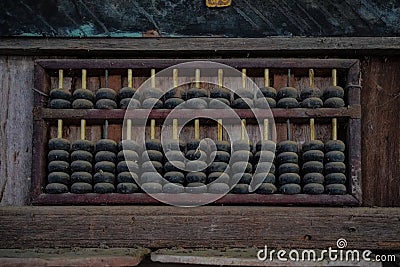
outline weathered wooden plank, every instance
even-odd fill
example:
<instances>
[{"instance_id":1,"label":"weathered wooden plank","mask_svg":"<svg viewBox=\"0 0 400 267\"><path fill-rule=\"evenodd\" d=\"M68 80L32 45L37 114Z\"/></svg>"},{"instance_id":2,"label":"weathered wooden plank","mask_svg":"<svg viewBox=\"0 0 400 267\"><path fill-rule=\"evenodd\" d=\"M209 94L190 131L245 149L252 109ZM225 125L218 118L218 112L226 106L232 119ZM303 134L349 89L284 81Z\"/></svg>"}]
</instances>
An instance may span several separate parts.
<instances>
[{"instance_id":1,"label":"weathered wooden plank","mask_svg":"<svg viewBox=\"0 0 400 267\"><path fill-rule=\"evenodd\" d=\"M347 239L349 249L367 249L396 250L400 249L400 229L398 225L400 214L400 208L344 208L254 207L250 206L232 207L216 207L212 206L192 208L142 206L92 207L83 206L79 207L0 207L0 234L2 238L1 248L69 247L96 247L101 244L113 247L129 247L142 246L151 248L170 247L243 247L260 246L295 248L325 248L336 245L336 239L343 238Z\"/></svg>"},{"instance_id":2,"label":"weathered wooden plank","mask_svg":"<svg viewBox=\"0 0 400 267\"><path fill-rule=\"evenodd\" d=\"M362 133L361 146L362 168L363 184L362 182L363 200L364 204L370 206L400 206L400 138L398 132L400 121L399 89L400 79L399 72L400 58L368 58L362 63L363 83L362 95L361 99L363 108L362 121Z\"/></svg>"},{"instance_id":3,"label":"weathered wooden plank","mask_svg":"<svg viewBox=\"0 0 400 267\"><path fill-rule=\"evenodd\" d=\"M233 1L231 6L224 8L208 8L204 1L189 0L167 1L162 0L126 2L122 0L112 0L107 3L97 0L86 2L69 0L61 1L50 0L46 1L37 1L21 0L17 4L10 0L2 2L3 17L0 35L5 36L16 35L33 36L91 37L96 36L133 37L150 36L154 37L163 36L221 36L244 37L289 36L396 36L400 33L397 26L399 14L399 3L395 1L349 1L338 3L333 0L327 0L322 2L315 0L295 0L273 1L254 0L250 2L244 1ZM37 19L31 20L36 15Z\"/></svg>"},{"instance_id":4,"label":"weathered wooden plank","mask_svg":"<svg viewBox=\"0 0 400 267\"><path fill-rule=\"evenodd\" d=\"M32 114L33 104L33 59L24 57L0 57L0 102L3 106L0 115L0 205L21 205L26 204L29 198L29 188L31 177L32 151L32 126L33 118Z\"/></svg>"},{"instance_id":5,"label":"weathered wooden plank","mask_svg":"<svg viewBox=\"0 0 400 267\"><path fill-rule=\"evenodd\" d=\"M155 251L151 253L151 260L157 262L175 264L198 264L214 266L287 266L307 266L311 267L320 266L344 266L381 267L383 263L372 261L368 261L361 258L360 261L343 260L339 260L334 261L330 260L328 256L318 260L308 260L302 261L303 250L298 250L300 260L278 260L276 254L272 253L273 257L271 259L269 256L273 248L267 247L267 258L265 261L258 259L258 254L261 248L247 248L243 249L233 248L211 249L204 248L200 249L184 249L180 248L162 249ZM322 250L315 250L316 258L322 254ZM282 248L289 253L290 249ZM264 257L264 252L259 256ZM297 259L295 255L293 259ZM307 255L303 258L307 259Z\"/></svg>"},{"instance_id":6,"label":"weathered wooden plank","mask_svg":"<svg viewBox=\"0 0 400 267\"><path fill-rule=\"evenodd\" d=\"M188 203L188 199L194 205L207 202L208 199L215 198L213 194L182 194L176 195L158 194L156 199L148 195L144 193L126 194L84 194L80 195L67 193L65 194L43 194L33 200L33 204L38 205L85 205L89 203L95 205L107 204L110 205L133 204L162 204L157 199L161 199L170 203L178 205L184 205ZM227 194L215 202L215 204L242 205L289 205L308 206L312 205L317 206L359 206L358 200L351 195L308 195L304 194L290 195L272 194L274 195L248 194L244 195L236 194Z\"/></svg>"},{"instance_id":7,"label":"weathered wooden plank","mask_svg":"<svg viewBox=\"0 0 400 267\"><path fill-rule=\"evenodd\" d=\"M33 135L39 138L33 138L32 143L32 158L47 158L47 141L49 136L48 129L48 123L43 120L34 120L33 125ZM43 190L43 187L46 183L46 161L42 160L32 164L32 173L31 194L31 198L34 198L41 194ZM42 67L35 63L34 69L35 73L34 82L34 88L48 95L50 88L50 78ZM43 107L47 102L48 99L43 95L38 93L34 95L34 100L35 110L39 107Z\"/></svg>"},{"instance_id":8,"label":"weathered wooden plank","mask_svg":"<svg viewBox=\"0 0 400 267\"><path fill-rule=\"evenodd\" d=\"M192 57L198 55L203 55L207 57L218 55L253 57L258 56L300 56L321 55L326 56L330 55L339 56L385 55L392 56L399 55L400 37L318 37L314 38L300 37L284 38L276 37L274 38L181 38L177 39L171 38L147 38L143 39L121 38L72 38L68 39L62 38L2 38L0 45L0 54L27 55L65 55L106 56L151 57L176 55L177 51L183 56Z\"/></svg>"},{"instance_id":9,"label":"weathered wooden plank","mask_svg":"<svg viewBox=\"0 0 400 267\"><path fill-rule=\"evenodd\" d=\"M203 59L189 58L169 59L163 58L143 59L140 58L136 59L57 59L36 60L36 62L46 69L57 70L60 68L65 69L80 69L84 68L98 70L100 68L104 76L104 69L126 69L130 68L139 69L147 69L152 68L163 69L178 64L194 61L198 61L198 68L215 68L214 64L210 67L209 60L228 65L234 68L262 68L277 68L281 69L292 68L312 68L329 69L333 68L342 69L347 69L353 66L359 61L356 59L318 59L278 58L233 58L227 59L213 58ZM236 77L237 77L237 74L232 74Z\"/></svg>"},{"instance_id":10,"label":"weathered wooden plank","mask_svg":"<svg viewBox=\"0 0 400 267\"><path fill-rule=\"evenodd\" d=\"M0 265L4 267L9 266L90 266L116 266L136 266L141 262L144 257L150 253L150 250L145 248L84 248L62 249L49 249L37 248L24 250L12 249L0 249Z\"/></svg>"}]
</instances>

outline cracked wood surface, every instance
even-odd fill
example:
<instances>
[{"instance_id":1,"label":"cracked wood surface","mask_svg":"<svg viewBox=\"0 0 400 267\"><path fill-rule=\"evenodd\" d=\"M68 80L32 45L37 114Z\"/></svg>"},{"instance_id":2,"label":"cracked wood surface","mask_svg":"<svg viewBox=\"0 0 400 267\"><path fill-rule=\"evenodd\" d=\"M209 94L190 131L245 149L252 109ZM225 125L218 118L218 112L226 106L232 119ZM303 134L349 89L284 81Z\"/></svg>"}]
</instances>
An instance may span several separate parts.
<instances>
[{"instance_id":1,"label":"cracked wood surface","mask_svg":"<svg viewBox=\"0 0 400 267\"><path fill-rule=\"evenodd\" d=\"M27 203L29 191L31 172L32 153L31 146L32 148L33 92L31 89L33 86L33 63L32 58L16 57L0 57L0 101L1 105L0 118L0 205L22 205Z\"/></svg>"},{"instance_id":2,"label":"cracked wood surface","mask_svg":"<svg viewBox=\"0 0 400 267\"><path fill-rule=\"evenodd\" d=\"M298 207L210 206L191 208L183 208L167 206L110 206L48 207L44 206L38 207L26 206L24 207L0 207L0 236L2 237L1 248L72 247L97 247L101 246L116 247L130 247L141 246L149 248L176 247L192 248L209 247L235 247L239 248L250 247L276 247L307 249L312 248L321 249L336 245L338 238L345 238L348 242L347 249L367 249L400 250L400 208L338 208L316 207Z\"/></svg>"},{"instance_id":3,"label":"cracked wood surface","mask_svg":"<svg viewBox=\"0 0 400 267\"><path fill-rule=\"evenodd\" d=\"M272 36L397 36L400 32L399 26L400 20L400 2L395 0L382 1L374 0L343 1L329 0L324 1L312 0L287 0L283 1L273 0L269 1L259 0L233 0L230 7L216 9L207 7L205 1L189 0L166 1L162 0L138 0L134 1L116 0L108 1L106 5L102 0L90 0L38 1L22 0L16 1L6 0L0 2L0 36L58 36L71 37L94 36L133 37L155 37L159 35L168 37L181 36L261 37Z\"/></svg>"}]
</instances>

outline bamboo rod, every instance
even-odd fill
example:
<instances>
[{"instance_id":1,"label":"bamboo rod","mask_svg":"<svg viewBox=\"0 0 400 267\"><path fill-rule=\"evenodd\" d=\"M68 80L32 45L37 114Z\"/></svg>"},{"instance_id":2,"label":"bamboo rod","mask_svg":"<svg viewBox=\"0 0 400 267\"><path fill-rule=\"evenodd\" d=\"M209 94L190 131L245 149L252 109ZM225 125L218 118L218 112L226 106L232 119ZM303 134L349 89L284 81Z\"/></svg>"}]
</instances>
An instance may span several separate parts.
<instances>
[{"instance_id":1,"label":"bamboo rod","mask_svg":"<svg viewBox=\"0 0 400 267\"><path fill-rule=\"evenodd\" d=\"M105 88L108 88L108 81L109 73L107 69L105 71Z\"/></svg>"},{"instance_id":2,"label":"bamboo rod","mask_svg":"<svg viewBox=\"0 0 400 267\"><path fill-rule=\"evenodd\" d=\"M332 69L332 84L333 86L337 86L337 71L336 69Z\"/></svg>"},{"instance_id":3,"label":"bamboo rod","mask_svg":"<svg viewBox=\"0 0 400 267\"><path fill-rule=\"evenodd\" d=\"M241 140L246 140L246 121L247 120L243 119L241 121Z\"/></svg>"},{"instance_id":4,"label":"bamboo rod","mask_svg":"<svg viewBox=\"0 0 400 267\"><path fill-rule=\"evenodd\" d=\"M247 78L246 74L247 72L245 68L243 68L242 71L242 88L246 88L246 78Z\"/></svg>"},{"instance_id":5,"label":"bamboo rod","mask_svg":"<svg viewBox=\"0 0 400 267\"><path fill-rule=\"evenodd\" d=\"M127 119L127 127L126 134L127 132L126 140L131 140L132 136L132 121L131 119Z\"/></svg>"},{"instance_id":6,"label":"bamboo rod","mask_svg":"<svg viewBox=\"0 0 400 267\"><path fill-rule=\"evenodd\" d=\"M155 79L156 71L155 69L151 69L151 87L154 88L156 87L156 81Z\"/></svg>"},{"instance_id":7,"label":"bamboo rod","mask_svg":"<svg viewBox=\"0 0 400 267\"><path fill-rule=\"evenodd\" d=\"M109 125L108 120L105 120L105 122L103 130L103 137L104 139L108 139L108 131Z\"/></svg>"},{"instance_id":8,"label":"bamboo rod","mask_svg":"<svg viewBox=\"0 0 400 267\"><path fill-rule=\"evenodd\" d=\"M58 85L59 83L59 89L63 89L64 85L64 76L63 71L61 68L59 71Z\"/></svg>"},{"instance_id":9,"label":"bamboo rod","mask_svg":"<svg viewBox=\"0 0 400 267\"><path fill-rule=\"evenodd\" d=\"M62 133L63 123L62 119L59 119L58 122L57 134L57 138L62 138ZM60 69L59 72L59 88L62 89L63 89L64 85L63 70Z\"/></svg>"},{"instance_id":10,"label":"bamboo rod","mask_svg":"<svg viewBox=\"0 0 400 267\"><path fill-rule=\"evenodd\" d=\"M287 124L287 140L289 140L290 142L291 138L291 128L290 121L288 118L286 122Z\"/></svg>"},{"instance_id":11,"label":"bamboo rod","mask_svg":"<svg viewBox=\"0 0 400 267\"><path fill-rule=\"evenodd\" d=\"M269 69L265 69L264 72L264 86L266 87L270 87L270 80L269 73Z\"/></svg>"},{"instance_id":12,"label":"bamboo rod","mask_svg":"<svg viewBox=\"0 0 400 267\"><path fill-rule=\"evenodd\" d=\"M133 74L132 69L128 69L128 87L133 88Z\"/></svg>"},{"instance_id":13,"label":"bamboo rod","mask_svg":"<svg viewBox=\"0 0 400 267\"><path fill-rule=\"evenodd\" d=\"M314 88L315 86L315 78L314 71L313 69L309 69L309 82L310 88Z\"/></svg>"},{"instance_id":14,"label":"bamboo rod","mask_svg":"<svg viewBox=\"0 0 400 267\"><path fill-rule=\"evenodd\" d=\"M337 140L337 120L338 119L334 118L332 120L332 140Z\"/></svg>"},{"instance_id":15,"label":"bamboo rod","mask_svg":"<svg viewBox=\"0 0 400 267\"><path fill-rule=\"evenodd\" d=\"M58 119L57 134L57 138L62 138L63 128L63 121L62 119Z\"/></svg>"},{"instance_id":16,"label":"bamboo rod","mask_svg":"<svg viewBox=\"0 0 400 267\"><path fill-rule=\"evenodd\" d=\"M311 118L310 121L310 140L313 140L311 141L315 140L315 131L314 122L314 118Z\"/></svg>"},{"instance_id":17,"label":"bamboo rod","mask_svg":"<svg viewBox=\"0 0 400 267\"><path fill-rule=\"evenodd\" d=\"M80 134L81 140L85 140L86 138L86 120L84 119L81 120ZM82 89L87 89L86 78L87 80L87 73L86 69L82 69Z\"/></svg>"},{"instance_id":18,"label":"bamboo rod","mask_svg":"<svg viewBox=\"0 0 400 267\"><path fill-rule=\"evenodd\" d=\"M200 69L196 69L195 72L195 86L196 88L200 88L200 78L201 76Z\"/></svg>"},{"instance_id":19,"label":"bamboo rod","mask_svg":"<svg viewBox=\"0 0 400 267\"><path fill-rule=\"evenodd\" d=\"M200 128L199 119L195 119L194 124L194 138L196 139L200 139Z\"/></svg>"},{"instance_id":20,"label":"bamboo rod","mask_svg":"<svg viewBox=\"0 0 400 267\"><path fill-rule=\"evenodd\" d=\"M81 122L80 132L80 136L81 140L85 140L86 138L86 120L82 119Z\"/></svg>"},{"instance_id":21,"label":"bamboo rod","mask_svg":"<svg viewBox=\"0 0 400 267\"><path fill-rule=\"evenodd\" d=\"M223 69L218 69L218 84L219 88L222 88L223 86Z\"/></svg>"},{"instance_id":22,"label":"bamboo rod","mask_svg":"<svg viewBox=\"0 0 400 267\"><path fill-rule=\"evenodd\" d=\"M173 119L173 122L172 135L173 140L178 140L178 119Z\"/></svg>"},{"instance_id":23,"label":"bamboo rod","mask_svg":"<svg viewBox=\"0 0 400 267\"><path fill-rule=\"evenodd\" d=\"M151 140L155 139L155 119L151 119L150 130L150 138Z\"/></svg>"},{"instance_id":24,"label":"bamboo rod","mask_svg":"<svg viewBox=\"0 0 400 267\"><path fill-rule=\"evenodd\" d=\"M222 119L218 119L217 122L218 126L217 127L217 139L218 141L222 141L223 139L223 130Z\"/></svg>"},{"instance_id":25,"label":"bamboo rod","mask_svg":"<svg viewBox=\"0 0 400 267\"><path fill-rule=\"evenodd\" d=\"M179 84L178 81L178 69L173 69L173 85L174 89L176 86L177 88Z\"/></svg>"},{"instance_id":26,"label":"bamboo rod","mask_svg":"<svg viewBox=\"0 0 400 267\"><path fill-rule=\"evenodd\" d=\"M264 139L265 141L269 140L269 121L268 119L264 119Z\"/></svg>"},{"instance_id":27,"label":"bamboo rod","mask_svg":"<svg viewBox=\"0 0 400 267\"><path fill-rule=\"evenodd\" d=\"M87 71L86 69L82 69L82 89L87 89Z\"/></svg>"}]
</instances>

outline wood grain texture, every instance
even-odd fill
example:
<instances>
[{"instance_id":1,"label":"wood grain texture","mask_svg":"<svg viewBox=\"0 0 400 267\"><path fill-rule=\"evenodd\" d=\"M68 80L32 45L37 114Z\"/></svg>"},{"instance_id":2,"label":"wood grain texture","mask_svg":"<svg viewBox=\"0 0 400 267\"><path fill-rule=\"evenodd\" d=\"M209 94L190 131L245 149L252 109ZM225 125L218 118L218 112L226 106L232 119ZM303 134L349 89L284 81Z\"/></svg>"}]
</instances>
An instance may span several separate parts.
<instances>
[{"instance_id":1,"label":"wood grain texture","mask_svg":"<svg viewBox=\"0 0 400 267\"><path fill-rule=\"evenodd\" d=\"M212 194L189 194L185 193L177 195L171 194L165 194L161 193L156 195L150 196L145 193L123 194L114 193L112 194L98 194L92 193L76 195L69 192L64 194L42 194L32 202L36 205L86 205L89 203L95 205L122 205L126 204L143 205L153 204L154 205L163 205L160 201L180 206L189 205L194 206L200 203L205 203L209 199L216 197ZM215 201L212 205L258 205L256 206L271 205L322 206L326 207L331 206L337 207L344 206L348 207L360 205L357 199L350 194L344 195L327 195L329 194L315 195L300 194L290 195L278 194L266 195L265 194L228 194Z\"/></svg>"},{"instance_id":2,"label":"wood grain texture","mask_svg":"<svg viewBox=\"0 0 400 267\"><path fill-rule=\"evenodd\" d=\"M115 267L120 266L137 266L150 252L150 250L145 248L78 248L56 249L41 249L26 249L22 250L16 249L0 249L0 265L4 267L19 266L89 266L96 267L107 266L111 266Z\"/></svg>"},{"instance_id":3,"label":"wood grain texture","mask_svg":"<svg viewBox=\"0 0 400 267\"><path fill-rule=\"evenodd\" d=\"M2 237L1 248L68 247L97 247L101 244L113 247L127 247L142 246L150 248L171 247L245 247L260 246L294 248L320 248L335 247L337 238L345 238L348 242L347 249L367 249L396 250L400 249L400 229L398 225L400 214L400 208L329 208L257 207L245 206L237 207L207 207L189 208L138 206L94 207L83 206L79 207L6 207L0 208L0 233Z\"/></svg>"},{"instance_id":4,"label":"wood grain texture","mask_svg":"<svg viewBox=\"0 0 400 267\"><path fill-rule=\"evenodd\" d=\"M364 204L370 206L400 206L400 137L398 133L400 122L400 92L399 88L400 80L399 72L400 58L369 58L364 61L362 65L363 79L363 88L361 94L361 100L363 108L362 121L362 137L361 144L362 170L363 182L362 187Z\"/></svg>"},{"instance_id":5,"label":"wood grain texture","mask_svg":"<svg viewBox=\"0 0 400 267\"><path fill-rule=\"evenodd\" d=\"M3 0L1 7L2 26L0 30L0 35L5 36L15 35L36 36L56 36L73 37L96 36L136 37L147 36L220 36L243 37L290 36L395 36L400 33L397 26L399 22L399 3L395 1L381 1L375 0L338 2L334 0L299 0L269 1L257 0L247 1L239 0L233 1L230 7L216 9L207 7L205 1L189 0L177 0L173 1L157 0L150 1L142 0L131 1L117 0L108 1L106 5L101 0L94 0L86 2L70 0L58 1L54 0L38 1L21 0L17 2L10 0Z\"/></svg>"},{"instance_id":6,"label":"wood grain texture","mask_svg":"<svg viewBox=\"0 0 400 267\"><path fill-rule=\"evenodd\" d=\"M0 57L0 101L2 108L0 116L0 205L21 205L26 204L29 198L29 192L31 173L32 151L32 139L33 117L32 113L33 105L33 62L32 58L20 57Z\"/></svg>"},{"instance_id":7,"label":"wood grain texture","mask_svg":"<svg viewBox=\"0 0 400 267\"><path fill-rule=\"evenodd\" d=\"M54 56L66 55L73 56L91 56L104 57L109 56L130 58L135 57L175 57L178 50L181 56L192 57L201 55L206 57L224 55L228 57L265 57L270 56L275 57L280 56L284 57L293 56L331 56L335 57L342 56L358 57L364 55L384 55L391 56L400 54L400 37L319 37L313 38L299 37L285 38L277 37L275 38L157 38L134 39L130 38L69 38L2 38L0 45L0 54Z\"/></svg>"}]
</instances>

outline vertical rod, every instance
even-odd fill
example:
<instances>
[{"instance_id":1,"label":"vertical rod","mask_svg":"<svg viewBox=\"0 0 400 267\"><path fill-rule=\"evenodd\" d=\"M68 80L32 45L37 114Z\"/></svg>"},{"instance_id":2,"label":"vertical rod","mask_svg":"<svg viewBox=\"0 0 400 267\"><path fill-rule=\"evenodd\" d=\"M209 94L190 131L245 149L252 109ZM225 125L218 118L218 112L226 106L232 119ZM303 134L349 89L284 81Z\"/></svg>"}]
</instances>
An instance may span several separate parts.
<instances>
[{"instance_id":1,"label":"vertical rod","mask_svg":"<svg viewBox=\"0 0 400 267\"><path fill-rule=\"evenodd\" d=\"M85 140L86 138L86 120L84 119L81 120L80 134L81 140ZM82 69L82 89L87 89L86 78L87 80L87 73L86 69Z\"/></svg>"},{"instance_id":2,"label":"vertical rod","mask_svg":"<svg viewBox=\"0 0 400 267\"><path fill-rule=\"evenodd\" d=\"M291 69L288 69L287 82L287 86L290 87L291 85L291 79L290 81L291 77Z\"/></svg>"},{"instance_id":3,"label":"vertical rod","mask_svg":"<svg viewBox=\"0 0 400 267\"><path fill-rule=\"evenodd\" d=\"M108 128L109 125L108 120L105 120L105 123L103 127L103 137L104 139L108 139L108 130L109 126Z\"/></svg>"},{"instance_id":4,"label":"vertical rod","mask_svg":"<svg viewBox=\"0 0 400 267\"><path fill-rule=\"evenodd\" d=\"M264 86L266 87L270 87L270 80L269 73L269 69L265 69L264 72Z\"/></svg>"},{"instance_id":5,"label":"vertical rod","mask_svg":"<svg viewBox=\"0 0 400 267\"><path fill-rule=\"evenodd\" d=\"M336 69L332 69L332 84L333 86L337 86L337 71Z\"/></svg>"},{"instance_id":6,"label":"vertical rod","mask_svg":"<svg viewBox=\"0 0 400 267\"><path fill-rule=\"evenodd\" d=\"M132 121L133 120L129 119L127 121L127 127L126 134L127 132L126 140L131 140L132 136Z\"/></svg>"},{"instance_id":7,"label":"vertical rod","mask_svg":"<svg viewBox=\"0 0 400 267\"><path fill-rule=\"evenodd\" d=\"M195 86L196 88L200 88L200 78L201 76L200 69L196 69L195 72Z\"/></svg>"},{"instance_id":8,"label":"vertical rod","mask_svg":"<svg viewBox=\"0 0 400 267\"><path fill-rule=\"evenodd\" d=\"M151 87L154 88L156 87L155 75L156 73L155 69L151 69Z\"/></svg>"},{"instance_id":9,"label":"vertical rod","mask_svg":"<svg viewBox=\"0 0 400 267\"><path fill-rule=\"evenodd\" d=\"M246 74L247 72L245 68L243 68L242 71L242 88L246 88Z\"/></svg>"},{"instance_id":10,"label":"vertical rod","mask_svg":"<svg viewBox=\"0 0 400 267\"><path fill-rule=\"evenodd\" d=\"M332 140L337 140L337 120L338 119L334 118L332 120ZM336 69L332 69L332 84L333 86L337 86L337 71Z\"/></svg>"},{"instance_id":11,"label":"vertical rod","mask_svg":"<svg viewBox=\"0 0 400 267\"><path fill-rule=\"evenodd\" d=\"M222 141L223 139L223 132L222 119L218 119L217 122L218 126L217 124L217 139L218 141Z\"/></svg>"},{"instance_id":12,"label":"vertical rod","mask_svg":"<svg viewBox=\"0 0 400 267\"><path fill-rule=\"evenodd\" d=\"M82 89L87 89L87 71L86 69L82 69Z\"/></svg>"},{"instance_id":13,"label":"vertical rod","mask_svg":"<svg viewBox=\"0 0 400 267\"><path fill-rule=\"evenodd\" d=\"M310 140L313 140L311 141L315 140L315 131L314 122L314 118L311 118L310 121Z\"/></svg>"},{"instance_id":14,"label":"vertical rod","mask_svg":"<svg viewBox=\"0 0 400 267\"><path fill-rule=\"evenodd\" d=\"M246 121L247 120L243 119L241 121L241 140L246 140Z\"/></svg>"},{"instance_id":15,"label":"vertical rod","mask_svg":"<svg viewBox=\"0 0 400 267\"><path fill-rule=\"evenodd\" d=\"M80 132L80 136L81 140L85 140L86 138L86 120L82 119L81 122Z\"/></svg>"},{"instance_id":16,"label":"vertical rod","mask_svg":"<svg viewBox=\"0 0 400 267\"><path fill-rule=\"evenodd\" d=\"M223 69L218 69L218 84L219 88L222 88L223 86Z\"/></svg>"},{"instance_id":17,"label":"vertical rod","mask_svg":"<svg viewBox=\"0 0 400 267\"><path fill-rule=\"evenodd\" d=\"M62 138L62 134L63 122L60 118L58 121L57 136L57 138ZM59 72L59 88L62 89L63 89L63 82L64 84L63 79L64 81L63 74L63 70L60 69Z\"/></svg>"},{"instance_id":18,"label":"vertical rod","mask_svg":"<svg viewBox=\"0 0 400 267\"><path fill-rule=\"evenodd\" d=\"M172 133L172 136L173 140L178 140L178 119L173 119L173 126L172 131L173 129Z\"/></svg>"},{"instance_id":19,"label":"vertical rod","mask_svg":"<svg viewBox=\"0 0 400 267\"><path fill-rule=\"evenodd\" d=\"M332 140L337 140L337 118L333 118L332 121Z\"/></svg>"},{"instance_id":20,"label":"vertical rod","mask_svg":"<svg viewBox=\"0 0 400 267\"><path fill-rule=\"evenodd\" d=\"M105 88L108 88L108 79L109 73L107 69L105 71Z\"/></svg>"},{"instance_id":21,"label":"vertical rod","mask_svg":"<svg viewBox=\"0 0 400 267\"><path fill-rule=\"evenodd\" d=\"M268 119L264 119L264 139L265 141L269 140L269 121Z\"/></svg>"},{"instance_id":22,"label":"vertical rod","mask_svg":"<svg viewBox=\"0 0 400 267\"><path fill-rule=\"evenodd\" d=\"M290 142L291 138L291 130L290 121L288 118L286 122L287 124L287 140L289 140Z\"/></svg>"},{"instance_id":23,"label":"vertical rod","mask_svg":"<svg viewBox=\"0 0 400 267\"><path fill-rule=\"evenodd\" d=\"M150 138L151 140L155 139L155 119L151 119L150 130Z\"/></svg>"},{"instance_id":24,"label":"vertical rod","mask_svg":"<svg viewBox=\"0 0 400 267\"><path fill-rule=\"evenodd\" d=\"M128 87L133 88L133 74L132 69L128 69Z\"/></svg>"},{"instance_id":25,"label":"vertical rod","mask_svg":"<svg viewBox=\"0 0 400 267\"><path fill-rule=\"evenodd\" d=\"M309 82L310 88L314 88L315 87L315 83L314 79L315 75L314 76L314 71L313 69L309 69Z\"/></svg>"},{"instance_id":26,"label":"vertical rod","mask_svg":"<svg viewBox=\"0 0 400 267\"><path fill-rule=\"evenodd\" d=\"M194 124L194 138L198 140L199 138L200 140L200 128L199 119L195 119Z\"/></svg>"},{"instance_id":27,"label":"vertical rod","mask_svg":"<svg viewBox=\"0 0 400 267\"><path fill-rule=\"evenodd\" d=\"M58 119L57 135L57 138L62 138L63 128L63 123L62 119Z\"/></svg>"},{"instance_id":28,"label":"vertical rod","mask_svg":"<svg viewBox=\"0 0 400 267\"><path fill-rule=\"evenodd\" d=\"M173 69L173 83L174 89L176 86L177 88L179 84L178 79L178 69Z\"/></svg>"},{"instance_id":29,"label":"vertical rod","mask_svg":"<svg viewBox=\"0 0 400 267\"><path fill-rule=\"evenodd\" d=\"M59 83L59 89L63 89L64 85L64 74L62 69L60 69L59 72L58 85Z\"/></svg>"}]
</instances>

